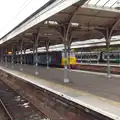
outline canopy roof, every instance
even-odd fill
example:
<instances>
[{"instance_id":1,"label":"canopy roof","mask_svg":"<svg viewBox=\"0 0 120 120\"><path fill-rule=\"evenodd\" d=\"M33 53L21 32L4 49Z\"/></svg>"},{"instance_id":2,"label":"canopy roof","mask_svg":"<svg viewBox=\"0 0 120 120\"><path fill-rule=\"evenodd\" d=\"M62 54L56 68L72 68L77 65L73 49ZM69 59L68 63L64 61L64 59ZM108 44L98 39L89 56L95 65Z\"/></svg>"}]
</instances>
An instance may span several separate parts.
<instances>
[{"instance_id":1,"label":"canopy roof","mask_svg":"<svg viewBox=\"0 0 120 120\"><path fill-rule=\"evenodd\" d=\"M120 33L120 19L120 10L115 8L118 4L117 5L117 0L63 0L57 0L53 2L52 2L47 6L33 15L31 15L28 19L24 21L14 29L7 34L1 38L1 44L5 42L10 43L15 43L22 39L24 40L25 46L27 48L34 46L32 44L34 39L34 35L37 34L39 35L39 46L45 46L47 40L48 41L49 41L51 45L62 43L64 35L63 30L64 26L66 26L68 32L70 37L71 41L76 41L92 39L99 39L105 37L106 37L106 30L109 30L112 36L115 35L119 35Z\"/></svg>"},{"instance_id":2,"label":"canopy roof","mask_svg":"<svg viewBox=\"0 0 120 120\"><path fill-rule=\"evenodd\" d=\"M117 0L89 0L84 4L86 5L90 5L97 6L98 8L98 6L112 8L116 8L117 4L118 6L119 1Z\"/></svg>"}]
</instances>

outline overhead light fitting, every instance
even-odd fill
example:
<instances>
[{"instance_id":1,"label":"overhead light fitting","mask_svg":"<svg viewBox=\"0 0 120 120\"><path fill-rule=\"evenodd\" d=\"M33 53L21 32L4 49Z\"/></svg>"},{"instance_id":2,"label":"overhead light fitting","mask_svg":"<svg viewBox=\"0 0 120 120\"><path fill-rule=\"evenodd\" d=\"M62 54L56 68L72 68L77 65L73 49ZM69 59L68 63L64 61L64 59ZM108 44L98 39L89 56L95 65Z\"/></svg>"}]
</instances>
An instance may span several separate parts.
<instances>
[{"instance_id":1,"label":"overhead light fitting","mask_svg":"<svg viewBox=\"0 0 120 120\"><path fill-rule=\"evenodd\" d=\"M53 25L57 25L59 24L55 21L45 21L44 24L49 24Z\"/></svg>"},{"instance_id":2,"label":"overhead light fitting","mask_svg":"<svg viewBox=\"0 0 120 120\"><path fill-rule=\"evenodd\" d=\"M78 27L79 25L79 23L71 23L72 27Z\"/></svg>"}]
</instances>

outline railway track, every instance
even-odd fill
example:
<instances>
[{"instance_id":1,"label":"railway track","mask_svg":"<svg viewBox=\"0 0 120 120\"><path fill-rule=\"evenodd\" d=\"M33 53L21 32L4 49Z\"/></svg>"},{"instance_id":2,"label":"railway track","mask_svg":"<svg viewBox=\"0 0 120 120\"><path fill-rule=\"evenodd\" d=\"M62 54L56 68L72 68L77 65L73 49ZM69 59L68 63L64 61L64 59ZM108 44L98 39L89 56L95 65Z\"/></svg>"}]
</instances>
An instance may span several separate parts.
<instances>
[{"instance_id":1,"label":"railway track","mask_svg":"<svg viewBox=\"0 0 120 120\"><path fill-rule=\"evenodd\" d=\"M46 115L45 115L41 112L35 107L30 103L22 96L19 95L19 94L9 87L4 83L1 80L0 83L0 117L2 116L4 117L0 119L1 120L49 120Z\"/></svg>"},{"instance_id":2,"label":"railway track","mask_svg":"<svg viewBox=\"0 0 120 120\"><path fill-rule=\"evenodd\" d=\"M6 108L2 100L0 98L0 120L11 120L11 116L9 116L9 113Z\"/></svg>"}]
</instances>

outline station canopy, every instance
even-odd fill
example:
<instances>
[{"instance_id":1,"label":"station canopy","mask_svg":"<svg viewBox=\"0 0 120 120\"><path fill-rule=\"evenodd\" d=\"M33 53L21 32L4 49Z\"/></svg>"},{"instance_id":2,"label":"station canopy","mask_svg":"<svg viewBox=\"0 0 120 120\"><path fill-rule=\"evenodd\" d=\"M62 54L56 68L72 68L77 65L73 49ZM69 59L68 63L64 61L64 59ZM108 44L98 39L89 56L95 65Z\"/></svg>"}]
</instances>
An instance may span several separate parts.
<instances>
[{"instance_id":1,"label":"station canopy","mask_svg":"<svg viewBox=\"0 0 120 120\"><path fill-rule=\"evenodd\" d=\"M75 0L78 1L77 2L73 4L66 8L65 8L49 17L39 22L40 16L35 18L35 16L37 16L42 12L45 10L40 11L34 15L34 17L38 22L36 23L32 23L32 18L33 16L28 19L29 21L31 18L31 27L25 27L29 25L26 25L27 21L24 21L14 29L10 32L1 38L1 43L9 43L7 44L14 43L18 43L19 39L24 39L24 47L28 48L32 48L33 46L34 34L39 32L39 46L45 46L47 40L48 41L50 45L61 44L63 41L63 37L65 36L64 29L63 31L64 26L68 26L66 27L65 27L67 32L68 32L69 39L73 42L74 41L82 41L90 39L100 39L106 37L107 32L106 31L111 34L111 36L119 35L120 33L120 14L119 5L120 5L118 0ZM55 3L53 2L47 7L49 7ZM19 33L19 30L23 31ZM13 36L14 31L16 32ZM9 36L12 34L12 37ZM65 0L68 1L69 3L69 0ZM74 0L72 0L72 1L76 1Z\"/></svg>"}]
</instances>

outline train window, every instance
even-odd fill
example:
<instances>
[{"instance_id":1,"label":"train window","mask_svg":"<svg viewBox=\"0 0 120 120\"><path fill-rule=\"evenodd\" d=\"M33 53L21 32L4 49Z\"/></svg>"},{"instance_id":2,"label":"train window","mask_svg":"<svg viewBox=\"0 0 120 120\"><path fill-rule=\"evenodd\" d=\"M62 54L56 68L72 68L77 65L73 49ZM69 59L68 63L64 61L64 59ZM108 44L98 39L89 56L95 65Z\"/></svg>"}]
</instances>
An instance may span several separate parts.
<instances>
[{"instance_id":1,"label":"train window","mask_svg":"<svg viewBox=\"0 0 120 120\"><path fill-rule=\"evenodd\" d=\"M70 55L71 57L75 57L75 53L72 51L70 51Z\"/></svg>"},{"instance_id":2,"label":"train window","mask_svg":"<svg viewBox=\"0 0 120 120\"><path fill-rule=\"evenodd\" d=\"M63 51L62 53L62 57L64 57L65 56Z\"/></svg>"},{"instance_id":3,"label":"train window","mask_svg":"<svg viewBox=\"0 0 120 120\"><path fill-rule=\"evenodd\" d=\"M70 52L70 56L73 57L75 57L75 55L74 51L71 50ZM65 57L64 51L62 51L62 57ZM67 58L68 56L68 51L67 53ZM78 54L78 56L79 56L79 55Z\"/></svg>"}]
</instances>

